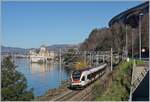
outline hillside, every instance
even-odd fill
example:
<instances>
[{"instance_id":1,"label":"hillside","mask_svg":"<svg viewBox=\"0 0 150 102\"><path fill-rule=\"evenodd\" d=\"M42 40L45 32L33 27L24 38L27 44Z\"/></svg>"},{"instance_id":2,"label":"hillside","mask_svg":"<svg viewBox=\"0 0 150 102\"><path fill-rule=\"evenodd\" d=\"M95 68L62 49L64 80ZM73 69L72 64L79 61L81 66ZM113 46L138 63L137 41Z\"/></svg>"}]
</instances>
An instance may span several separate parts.
<instances>
[{"instance_id":1,"label":"hillside","mask_svg":"<svg viewBox=\"0 0 150 102\"><path fill-rule=\"evenodd\" d=\"M115 23L115 24L108 28L97 29L93 29L89 35L89 36L81 45L80 49L83 50L98 50L102 51L106 50L110 50L111 46L112 47L114 51L119 51L117 52L123 53L125 48L125 41L126 29L125 24L121 23ZM128 47L129 55L131 55L132 45L132 32L133 34L133 44L134 54L137 54L139 50L139 27L132 29L130 25L129 24L127 28L128 40ZM141 29L142 33L142 48L147 48L148 51L149 46L148 41L149 43L149 15L147 14L142 17L142 25Z\"/></svg>"}]
</instances>

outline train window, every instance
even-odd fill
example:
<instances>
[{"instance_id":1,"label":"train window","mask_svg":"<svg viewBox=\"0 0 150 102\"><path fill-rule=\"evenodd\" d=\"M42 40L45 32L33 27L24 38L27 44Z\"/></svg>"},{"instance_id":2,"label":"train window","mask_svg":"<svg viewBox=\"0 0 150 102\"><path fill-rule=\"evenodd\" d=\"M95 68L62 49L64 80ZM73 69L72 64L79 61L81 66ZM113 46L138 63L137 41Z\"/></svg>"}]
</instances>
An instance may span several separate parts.
<instances>
[{"instance_id":1,"label":"train window","mask_svg":"<svg viewBox=\"0 0 150 102\"><path fill-rule=\"evenodd\" d=\"M87 77L87 79L91 80L92 76L92 74L89 74Z\"/></svg>"},{"instance_id":2,"label":"train window","mask_svg":"<svg viewBox=\"0 0 150 102\"><path fill-rule=\"evenodd\" d=\"M90 73L87 77L87 79L90 79Z\"/></svg>"},{"instance_id":3,"label":"train window","mask_svg":"<svg viewBox=\"0 0 150 102\"><path fill-rule=\"evenodd\" d=\"M94 78L96 76L96 72L94 72L93 75Z\"/></svg>"},{"instance_id":4,"label":"train window","mask_svg":"<svg viewBox=\"0 0 150 102\"><path fill-rule=\"evenodd\" d=\"M85 81L85 77L83 76L81 80L81 81Z\"/></svg>"},{"instance_id":5,"label":"train window","mask_svg":"<svg viewBox=\"0 0 150 102\"><path fill-rule=\"evenodd\" d=\"M81 75L81 72L79 71L74 71L72 74L73 80L79 80Z\"/></svg>"}]
</instances>

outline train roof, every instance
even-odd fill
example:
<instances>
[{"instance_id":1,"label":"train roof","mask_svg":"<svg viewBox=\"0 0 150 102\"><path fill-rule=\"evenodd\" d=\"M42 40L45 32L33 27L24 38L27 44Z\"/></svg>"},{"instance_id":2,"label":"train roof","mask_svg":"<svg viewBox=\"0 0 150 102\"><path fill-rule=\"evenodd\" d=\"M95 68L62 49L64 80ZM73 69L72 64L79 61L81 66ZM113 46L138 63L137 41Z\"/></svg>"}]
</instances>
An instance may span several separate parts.
<instances>
[{"instance_id":1,"label":"train roof","mask_svg":"<svg viewBox=\"0 0 150 102\"><path fill-rule=\"evenodd\" d=\"M82 71L80 72L85 71L92 69L92 67L87 67L87 68L75 70L76 71Z\"/></svg>"},{"instance_id":2,"label":"train roof","mask_svg":"<svg viewBox=\"0 0 150 102\"><path fill-rule=\"evenodd\" d=\"M88 67L84 69L79 69L74 71L82 71L80 72L91 70L89 69L93 69L93 67ZM103 65L107 63L105 63L100 64ZM95 67L94 66L94 68L95 68Z\"/></svg>"}]
</instances>

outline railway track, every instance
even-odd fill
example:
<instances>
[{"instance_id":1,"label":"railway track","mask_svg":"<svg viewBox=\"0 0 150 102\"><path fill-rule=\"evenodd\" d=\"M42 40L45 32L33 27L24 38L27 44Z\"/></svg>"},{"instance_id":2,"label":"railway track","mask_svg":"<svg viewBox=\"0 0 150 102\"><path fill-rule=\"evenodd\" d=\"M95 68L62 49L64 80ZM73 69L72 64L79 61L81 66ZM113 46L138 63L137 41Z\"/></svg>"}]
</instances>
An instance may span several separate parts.
<instances>
[{"instance_id":1,"label":"railway track","mask_svg":"<svg viewBox=\"0 0 150 102\"><path fill-rule=\"evenodd\" d=\"M96 90L94 89L93 91L94 84L95 82L99 82L103 80L103 78L104 78L108 75L109 71L105 71L107 72L104 74L98 79L93 83L92 83L88 86L82 90L70 90L66 93L60 96L55 99L52 100L57 101L91 101L92 99L92 92Z\"/></svg>"},{"instance_id":2,"label":"railway track","mask_svg":"<svg viewBox=\"0 0 150 102\"><path fill-rule=\"evenodd\" d=\"M90 101L94 99L93 94L94 90L95 92L96 90L94 87L94 83L98 82L102 82L103 84L103 79L109 74L108 73L104 74L101 78L100 76L100 79L97 80L86 88L79 93L78 95L74 96L73 100L70 101Z\"/></svg>"},{"instance_id":3,"label":"railway track","mask_svg":"<svg viewBox=\"0 0 150 102\"><path fill-rule=\"evenodd\" d=\"M61 96L56 99L53 100L56 101L66 101L72 98L72 97L80 92L79 90L74 90L76 91L72 90L67 93Z\"/></svg>"}]
</instances>

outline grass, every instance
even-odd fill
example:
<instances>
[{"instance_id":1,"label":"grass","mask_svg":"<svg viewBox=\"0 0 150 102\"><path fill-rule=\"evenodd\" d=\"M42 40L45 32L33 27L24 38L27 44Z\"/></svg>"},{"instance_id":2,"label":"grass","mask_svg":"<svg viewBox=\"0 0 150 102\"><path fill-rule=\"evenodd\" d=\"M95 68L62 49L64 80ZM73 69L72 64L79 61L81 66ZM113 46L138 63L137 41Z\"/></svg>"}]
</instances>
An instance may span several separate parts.
<instances>
[{"instance_id":1,"label":"grass","mask_svg":"<svg viewBox=\"0 0 150 102\"><path fill-rule=\"evenodd\" d=\"M137 60L135 61L137 65L144 64L144 61L142 60Z\"/></svg>"},{"instance_id":2,"label":"grass","mask_svg":"<svg viewBox=\"0 0 150 102\"><path fill-rule=\"evenodd\" d=\"M132 69L132 65L133 61L129 61L131 62L123 62L117 67L119 68L115 70L112 75L113 79L112 77L112 81L111 83L108 87L102 94L102 95L96 97L96 101L127 101L129 96L130 89L131 73Z\"/></svg>"}]
</instances>

